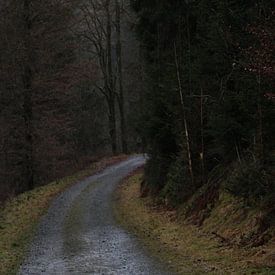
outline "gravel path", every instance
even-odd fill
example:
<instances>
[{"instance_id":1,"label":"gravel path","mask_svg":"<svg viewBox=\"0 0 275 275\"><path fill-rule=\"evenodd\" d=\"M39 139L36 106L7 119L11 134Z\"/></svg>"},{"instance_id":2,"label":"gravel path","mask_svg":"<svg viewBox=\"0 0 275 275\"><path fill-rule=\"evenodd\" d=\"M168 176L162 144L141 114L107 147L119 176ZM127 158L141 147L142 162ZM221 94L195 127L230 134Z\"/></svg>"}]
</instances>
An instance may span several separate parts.
<instances>
[{"instance_id":1,"label":"gravel path","mask_svg":"<svg viewBox=\"0 0 275 275\"><path fill-rule=\"evenodd\" d=\"M156 275L169 274L164 271L163 266L145 252L136 239L124 230L115 222L112 211L112 194L116 186L125 176L138 167L145 163L145 159L141 156L136 156L106 169L102 172L86 179L73 186L57 198L52 204L48 212L43 218L38 228L36 235L30 248L26 259L20 269L19 274L22 275L56 274L60 275L65 274L132 274L136 275L141 274Z\"/></svg>"}]
</instances>

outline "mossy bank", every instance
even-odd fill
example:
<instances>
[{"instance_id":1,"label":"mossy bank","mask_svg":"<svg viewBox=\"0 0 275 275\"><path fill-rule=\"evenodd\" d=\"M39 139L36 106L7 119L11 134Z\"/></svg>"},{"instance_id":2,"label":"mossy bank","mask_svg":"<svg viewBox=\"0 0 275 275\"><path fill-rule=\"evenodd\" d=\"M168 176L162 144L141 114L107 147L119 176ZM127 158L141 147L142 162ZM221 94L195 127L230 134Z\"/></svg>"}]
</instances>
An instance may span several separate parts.
<instances>
[{"instance_id":1,"label":"mossy bank","mask_svg":"<svg viewBox=\"0 0 275 275\"><path fill-rule=\"evenodd\" d=\"M188 205L184 205L177 210L169 209L157 203L154 199L149 197L141 198L140 193L143 172L139 171L123 182L118 189L115 195L114 206L117 220L126 228L134 233L150 251L173 268L175 273L182 274L275 274L274 263L274 239L260 246L254 246L239 245L235 242L228 241L230 235L232 240L242 235L244 230L249 230L250 235L253 230L257 232L257 225L251 222L260 214L256 209L250 209L244 216L239 216L243 212L241 202L226 193L220 194L216 204L213 207L211 212L200 225L195 226L193 222L185 216ZM269 229L269 234L272 234L272 229ZM238 223L237 215L240 219Z\"/></svg>"}]
</instances>

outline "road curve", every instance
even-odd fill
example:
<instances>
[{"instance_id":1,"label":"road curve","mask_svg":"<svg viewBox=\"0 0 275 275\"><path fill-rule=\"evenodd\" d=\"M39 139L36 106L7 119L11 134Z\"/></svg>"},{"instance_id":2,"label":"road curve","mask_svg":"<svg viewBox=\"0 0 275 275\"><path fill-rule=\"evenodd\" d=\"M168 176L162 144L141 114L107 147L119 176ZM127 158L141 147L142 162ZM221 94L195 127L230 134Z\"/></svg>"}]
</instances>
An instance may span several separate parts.
<instances>
[{"instance_id":1,"label":"road curve","mask_svg":"<svg viewBox=\"0 0 275 275\"><path fill-rule=\"evenodd\" d=\"M146 159L142 156L131 157L127 160L106 169L102 172L86 179L73 186L58 197L52 204L48 212L42 219L28 253L25 261L20 268L19 275L44 274L53 274L57 275L68 274L116 274L123 275L130 274L161 275L170 273L164 271L164 267L152 257L148 255L135 238L117 225L114 219L112 209L112 194L116 186L125 176L144 163Z\"/></svg>"}]
</instances>

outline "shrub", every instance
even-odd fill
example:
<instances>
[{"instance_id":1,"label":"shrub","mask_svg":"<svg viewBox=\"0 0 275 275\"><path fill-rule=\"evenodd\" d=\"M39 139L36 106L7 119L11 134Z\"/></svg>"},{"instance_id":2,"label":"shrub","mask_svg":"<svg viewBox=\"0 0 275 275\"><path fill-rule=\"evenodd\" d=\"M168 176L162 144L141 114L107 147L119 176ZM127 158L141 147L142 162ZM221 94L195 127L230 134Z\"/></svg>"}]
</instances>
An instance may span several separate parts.
<instances>
[{"instance_id":1,"label":"shrub","mask_svg":"<svg viewBox=\"0 0 275 275\"><path fill-rule=\"evenodd\" d=\"M245 162L239 163L235 167L225 182L225 186L226 190L233 194L233 195L242 197L248 200L254 200L258 201L261 200L274 191L274 187L268 175L261 164L257 161L246 160Z\"/></svg>"},{"instance_id":2,"label":"shrub","mask_svg":"<svg viewBox=\"0 0 275 275\"><path fill-rule=\"evenodd\" d=\"M150 193L153 195L158 195L160 190L163 188L166 182L167 178L167 172L170 165L171 160L162 156L151 156L147 163L145 167L145 178L146 186L150 189Z\"/></svg>"},{"instance_id":3,"label":"shrub","mask_svg":"<svg viewBox=\"0 0 275 275\"><path fill-rule=\"evenodd\" d=\"M167 181L164 188L163 188L161 196L168 200L169 205L176 206L183 202L188 198L194 193L195 189L191 182L189 173L188 168L181 157L178 157L170 166L167 177Z\"/></svg>"}]
</instances>

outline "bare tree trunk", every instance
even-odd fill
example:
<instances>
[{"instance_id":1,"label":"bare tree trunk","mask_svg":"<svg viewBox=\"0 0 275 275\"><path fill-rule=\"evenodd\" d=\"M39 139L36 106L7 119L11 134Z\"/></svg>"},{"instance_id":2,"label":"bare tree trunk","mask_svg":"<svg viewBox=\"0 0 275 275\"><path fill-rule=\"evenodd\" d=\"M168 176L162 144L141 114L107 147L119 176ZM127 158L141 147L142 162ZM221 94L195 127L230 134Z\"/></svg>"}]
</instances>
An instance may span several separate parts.
<instances>
[{"instance_id":1,"label":"bare tree trunk","mask_svg":"<svg viewBox=\"0 0 275 275\"><path fill-rule=\"evenodd\" d=\"M111 139L111 141L112 151L114 155L117 154L117 150L116 135L116 122L115 105L115 100L113 99L109 99L108 103L109 109L109 132Z\"/></svg>"},{"instance_id":2,"label":"bare tree trunk","mask_svg":"<svg viewBox=\"0 0 275 275\"><path fill-rule=\"evenodd\" d=\"M202 184L206 183L205 182L205 171L204 154L204 150L205 152L204 145L204 121L203 116L204 118L203 103L203 89L201 88L200 106L201 112L200 116L201 124L201 152L200 156L201 162L201 168Z\"/></svg>"},{"instance_id":3,"label":"bare tree trunk","mask_svg":"<svg viewBox=\"0 0 275 275\"><path fill-rule=\"evenodd\" d=\"M193 168L192 159L190 142L188 126L186 116L185 106L181 80L180 75L179 65L177 53L176 43L174 43L174 48L175 62L177 73L178 85L181 102L182 112L184 125L185 139L187 151L188 160L190 176L192 184L194 184L194 179Z\"/></svg>"},{"instance_id":4,"label":"bare tree trunk","mask_svg":"<svg viewBox=\"0 0 275 275\"><path fill-rule=\"evenodd\" d=\"M31 36L31 27L30 4L30 0L24 0L23 12L24 18L24 45L24 56L23 73L22 77L23 81L23 94L24 98L23 109L23 114L25 125L25 177L26 185L27 189L32 189L34 186L33 156L33 127L32 122L33 124L32 91L32 73L31 62L32 62L30 42Z\"/></svg>"},{"instance_id":5,"label":"bare tree trunk","mask_svg":"<svg viewBox=\"0 0 275 275\"><path fill-rule=\"evenodd\" d=\"M112 23L110 11L110 0L106 0L105 6L106 12L107 22L106 46L107 44L107 60L108 80L109 100L108 105L109 103L109 130L111 139L112 149L113 154L117 154L117 138L116 121L115 100L115 93L113 69L112 52L112 27L111 25Z\"/></svg>"},{"instance_id":6,"label":"bare tree trunk","mask_svg":"<svg viewBox=\"0 0 275 275\"><path fill-rule=\"evenodd\" d=\"M256 140L257 146L257 152L256 152L260 160L263 160L264 156L263 133L263 117L261 99L261 75L259 74L257 78L258 86L258 94L257 113L258 117L257 134L257 142Z\"/></svg>"},{"instance_id":7,"label":"bare tree trunk","mask_svg":"<svg viewBox=\"0 0 275 275\"><path fill-rule=\"evenodd\" d=\"M125 117L125 108L124 91L123 82L122 61L122 53L121 32L121 8L120 4L118 0L115 1L116 9L116 33L117 37L116 46L117 66L118 74L118 83L119 87L118 102L120 114L120 121L121 119L120 126L121 136L122 152L127 154L128 150L127 137L127 133Z\"/></svg>"},{"instance_id":8,"label":"bare tree trunk","mask_svg":"<svg viewBox=\"0 0 275 275\"><path fill-rule=\"evenodd\" d=\"M188 53L188 75L189 95L192 95L192 87L191 70L191 43L190 26L190 15L189 6L187 3L186 25L187 31Z\"/></svg>"}]
</instances>

